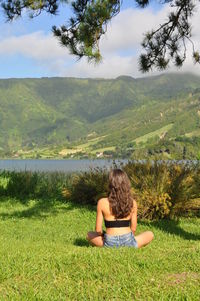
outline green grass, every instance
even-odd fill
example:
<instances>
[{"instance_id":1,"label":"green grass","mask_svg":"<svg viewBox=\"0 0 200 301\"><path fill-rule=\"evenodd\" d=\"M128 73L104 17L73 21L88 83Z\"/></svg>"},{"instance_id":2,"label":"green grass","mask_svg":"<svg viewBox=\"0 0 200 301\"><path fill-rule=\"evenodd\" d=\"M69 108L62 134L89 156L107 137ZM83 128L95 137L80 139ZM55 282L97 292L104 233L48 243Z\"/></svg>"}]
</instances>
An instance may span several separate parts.
<instances>
[{"instance_id":1,"label":"green grass","mask_svg":"<svg viewBox=\"0 0 200 301\"><path fill-rule=\"evenodd\" d=\"M160 136L172 128L173 124L169 124L157 130L153 131L149 133L139 137L134 140L132 140L138 144L141 143L143 143L147 142L147 140L156 136Z\"/></svg>"},{"instance_id":2,"label":"green grass","mask_svg":"<svg viewBox=\"0 0 200 301\"><path fill-rule=\"evenodd\" d=\"M187 137L199 137L200 136L200 132L198 128L197 130L191 131L193 132L187 133L184 135Z\"/></svg>"},{"instance_id":3,"label":"green grass","mask_svg":"<svg viewBox=\"0 0 200 301\"><path fill-rule=\"evenodd\" d=\"M93 207L81 207L70 203L65 204L51 200L22 200L1 198L0 203L0 300L43 300L121 300L199 300L200 266L200 249L199 238L200 218L189 218L176 221L139 222L137 233L147 230L152 230L155 235L154 241L148 246L142 249L123 248L117 249L96 248L90 247L85 239L86 231L94 229L95 219L95 212Z\"/></svg>"},{"instance_id":4,"label":"green grass","mask_svg":"<svg viewBox=\"0 0 200 301\"><path fill-rule=\"evenodd\" d=\"M91 154L95 154L97 152L112 151L116 150L115 149L115 147L113 146L109 147L105 147L96 149L92 151L91 150Z\"/></svg>"},{"instance_id":5,"label":"green grass","mask_svg":"<svg viewBox=\"0 0 200 301\"><path fill-rule=\"evenodd\" d=\"M98 136L100 137L93 138L89 140L88 141L88 142L81 144L79 144L75 147L80 148L81 148L85 150L91 149L89 148L94 145L98 142L102 140L102 139L106 137L107 136Z\"/></svg>"}]
</instances>

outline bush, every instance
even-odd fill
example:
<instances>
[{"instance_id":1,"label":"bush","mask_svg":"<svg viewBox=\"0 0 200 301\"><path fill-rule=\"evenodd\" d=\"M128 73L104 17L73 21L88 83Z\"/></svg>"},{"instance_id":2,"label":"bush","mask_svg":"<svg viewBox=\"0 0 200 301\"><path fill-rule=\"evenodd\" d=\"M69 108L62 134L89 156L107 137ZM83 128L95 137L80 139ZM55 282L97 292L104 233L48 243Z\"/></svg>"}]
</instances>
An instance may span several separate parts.
<instances>
[{"instance_id":1,"label":"bush","mask_svg":"<svg viewBox=\"0 0 200 301\"><path fill-rule=\"evenodd\" d=\"M124 168L128 175L131 181L133 191L137 197L138 203L138 213L139 217L152 219L157 218L163 218L172 216L175 214L176 208L185 208L188 200L199 197L200 195L200 181L198 176L200 173L200 166L189 163L179 163L159 161L152 162L148 161L144 163L134 162L129 162Z\"/></svg>"},{"instance_id":2,"label":"bush","mask_svg":"<svg viewBox=\"0 0 200 301\"><path fill-rule=\"evenodd\" d=\"M66 174L57 172L32 172L28 171L22 172L7 172L5 171L0 174L0 195L3 195L25 199L29 197L42 197L46 198L51 197L56 197L56 198L61 196L62 189L66 184L69 180L70 176Z\"/></svg>"},{"instance_id":3,"label":"bush","mask_svg":"<svg viewBox=\"0 0 200 301\"><path fill-rule=\"evenodd\" d=\"M0 171L0 196L3 195L5 195L5 191L9 181L9 178L6 171L2 171L1 173Z\"/></svg>"},{"instance_id":4,"label":"bush","mask_svg":"<svg viewBox=\"0 0 200 301\"><path fill-rule=\"evenodd\" d=\"M140 199L138 206L138 215L140 218L151 219L161 219L169 215L170 213L170 209L172 204L170 201L171 199L168 193L162 193L158 194L156 191L152 191L149 193L148 191L144 191L141 195L139 201Z\"/></svg>"},{"instance_id":5,"label":"bush","mask_svg":"<svg viewBox=\"0 0 200 301\"><path fill-rule=\"evenodd\" d=\"M107 196L108 186L108 172L104 169L96 168L94 169L90 169L89 171L74 175L72 178L72 183L71 187L63 189L63 195L67 198L76 203L85 204L89 204L96 205L99 198L104 197L102 196Z\"/></svg>"},{"instance_id":6,"label":"bush","mask_svg":"<svg viewBox=\"0 0 200 301\"><path fill-rule=\"evenodd\" d=\"M36 190L38 180L38 176L36 173L26 172L13 172L9 174L9 180L6 189L6 194L10 196L16 197L20 197L27 196L34 194Z\"/></svg>"},{"instance_id":7,"label":"bush","mask_svg":"<svg viewBox=\"0 0 200 301\"><path fill-rule=\"evenodd\" d=\"M169 191L170 183L169 169L161 162L156 161L153 163L148 161L145 163L133 162L129 162L124 168L128 175L130 179L133 191L136 196L138 205L138 216L141 218L147 218L151 219L158 218L164 218L170 214L171 202L171 198L168 192Z\"/></svg>"},{"instance_id":8,"label":"bush","mask_svg":"<svg viewBox=\"0 0 200 301\"><path fill-rule=\"evenodd\" d=\"M166 218L181 215L193 210L197 216L199 213L200 187L200 164L166 162L162 161L132 162L131 161L122 167L127 173L130 179L133 193L136 196L138 205L138 215L140 218L157 219ZM96 168L85 172L73 174L68 174L56 172L51 173L25 172L0 172L0 195L5 195L20 198L24 203L27 198L34 197L50 198L53 197L63 201L69 200L75 203L84 204L96 205L99 198L108 196L108 169ZM192 200L194 200L196 206L192 206Z\"/></svg>"}]
</instances>

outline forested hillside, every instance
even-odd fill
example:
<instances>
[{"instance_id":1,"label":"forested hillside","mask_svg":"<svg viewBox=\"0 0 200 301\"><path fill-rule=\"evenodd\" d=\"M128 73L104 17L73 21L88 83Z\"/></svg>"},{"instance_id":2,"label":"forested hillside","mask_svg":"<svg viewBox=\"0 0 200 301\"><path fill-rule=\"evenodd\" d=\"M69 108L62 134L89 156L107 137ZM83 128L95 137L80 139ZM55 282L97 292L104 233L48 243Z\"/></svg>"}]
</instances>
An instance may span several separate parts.
<instances>
[{"instance_id":1,"label":"forested hillside","mask_svg":"<svg viewBox=\"0 0 200 301\"><path fill-rule=\"evenodd\" d=\"M160 76L137 79L125 76L114 79L43 78L39 79L10 79L0 80L0 145L1 157L52 157L56 156L65 157L109 156L132 157L163 156L167 158L199 158L198 150L200 145L200 77L190 74L166 74Z\"/></svg>"}]
</instances>

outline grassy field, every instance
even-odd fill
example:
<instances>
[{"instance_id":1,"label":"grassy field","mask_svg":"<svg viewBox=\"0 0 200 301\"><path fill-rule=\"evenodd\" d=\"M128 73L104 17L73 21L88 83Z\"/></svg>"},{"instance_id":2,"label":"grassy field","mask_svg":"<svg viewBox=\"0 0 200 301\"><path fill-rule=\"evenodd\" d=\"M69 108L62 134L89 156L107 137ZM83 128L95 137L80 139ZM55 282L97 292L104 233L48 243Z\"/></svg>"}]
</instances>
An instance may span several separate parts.
<instances>
[{"instance_id":1,"label":"grassy field","mask_svg":"<svg viewBox=\"0 0 200 301\"><path fill-rule=\"evenodd\" d=\"M95 212L93 207L81 207L70 203L65 204L52 200L46 201L42 200L24 200L10 199L1 197L0 202L0 300L4 301L9 300L54 300L163 300L199 300L200 292L200 230L200 219L196 218L181 219L177 221L139 222L137 233L149 229L154 232L155 238L151 245L139 250L129 248L111 249L90 247L85 239L86 231L94 229L95 219Z\"/></svg>"},{"instance_id":2,"label":"grassy field","mask_svg":"<svg viewBox=\"0 0 200 301\"><path fill-rule=\"evenodd\" d=\"M173 124L169 124L155 131L153 131L140 137L139 137L132 141L137 143L135 144L144 143L147 141L147 140L156 136L160 136L167 132L168 131L172 128Z\"/></svg>"}]
</instances>

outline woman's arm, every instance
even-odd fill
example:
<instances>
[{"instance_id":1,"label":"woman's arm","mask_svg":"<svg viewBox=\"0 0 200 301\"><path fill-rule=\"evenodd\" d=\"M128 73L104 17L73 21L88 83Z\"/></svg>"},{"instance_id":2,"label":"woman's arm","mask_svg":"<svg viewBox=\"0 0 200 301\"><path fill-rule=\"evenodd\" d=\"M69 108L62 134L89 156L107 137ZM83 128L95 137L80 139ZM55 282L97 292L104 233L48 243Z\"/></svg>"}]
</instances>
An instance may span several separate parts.
<instances>
[{"instance_id":1,"label":"woman's arm","mask_svg":"<svg viewBox=\"0 0 200 301\"><path fill-rule=\"evenodd\" d=\"M133 202L133 209L131 219L131 229L133 233L134 235L137 227L137 204L135 200Z\"/></svg>"},{"instance_id":2,"label":"woman's arm","mask_svg":"<svg viewBox=\"0 0 200 301\"><path fill-rule=\"evenodd\" d=\"M96 229L95 229L98 234L101 235L103 234L102 227L103 219L102 204L102 199L100 199L97 204L97 208L96 221Z\"/></svg>"}]
</instances>

